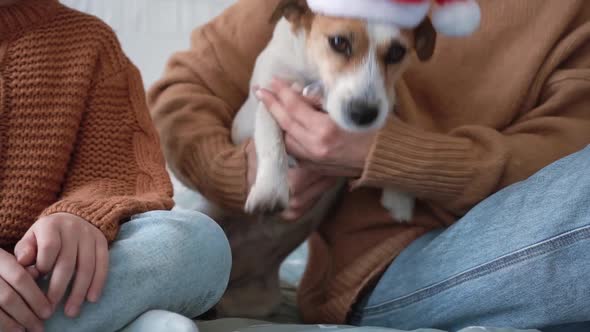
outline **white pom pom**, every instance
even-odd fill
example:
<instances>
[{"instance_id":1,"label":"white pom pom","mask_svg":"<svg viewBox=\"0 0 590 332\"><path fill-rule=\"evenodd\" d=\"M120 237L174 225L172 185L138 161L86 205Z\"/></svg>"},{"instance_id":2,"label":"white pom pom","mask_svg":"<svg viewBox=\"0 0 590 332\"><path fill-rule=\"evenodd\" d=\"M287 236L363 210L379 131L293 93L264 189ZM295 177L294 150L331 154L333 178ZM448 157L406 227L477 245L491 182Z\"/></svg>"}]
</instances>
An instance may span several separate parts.
<instances>
[{"instance_id":1,"label":"white pom pom","mask_svg":"<svg viewBox=\"0 0 590 332\"><path fill-rule=\"evenodd\" d=\"M408 3L404 1L386 0L307 0L307 4L313 12L329 16L357 18L367 20L392 24L405 28L414 28L422 22L428 13L431 4L430 0L422 0L412 1Z\"/></svg>"},{"instance_id":2,"label":"white pom pom","mask_svg":"<svg viewBox=\"0 0 590 332\"><path fill-rule=\"evenodd\" d=\"M452 36L465 36L474 33L479 27L481 19L481 9L475 0L458 0L448 3L448 2L441 6L435 6L432 16L432 22L437 31L445 35Z\"/></svg>"}]
</instances>

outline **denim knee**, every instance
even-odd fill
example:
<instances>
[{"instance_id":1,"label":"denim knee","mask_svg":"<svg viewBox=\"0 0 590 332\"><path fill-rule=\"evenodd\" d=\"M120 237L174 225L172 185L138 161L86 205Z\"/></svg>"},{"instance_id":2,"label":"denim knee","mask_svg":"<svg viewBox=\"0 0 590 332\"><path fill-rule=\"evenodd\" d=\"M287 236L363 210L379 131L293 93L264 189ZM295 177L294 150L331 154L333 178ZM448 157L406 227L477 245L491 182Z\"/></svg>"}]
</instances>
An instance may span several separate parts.
<instances>
[{"instance_id":1,"label":"denim knee","mask_svg":"<svg viewBox=\"0 0 590 332\"><path fill-rule=\"evenodd\" d=\"M225 234L219 225L209 217L201 213L192 211L155 211L136 216L133 221L146 226L149 222L150 232L154 236L160 262L158 264L158 273L162 278L161 283L166 284L170 283L168 290L176 289L179 293L177 298L182 298L186 308L196 308L191 310L195 316L210 308L217 303L225 291L228 283L231 270L231 250Z\"/></svg>"}]
</instances>

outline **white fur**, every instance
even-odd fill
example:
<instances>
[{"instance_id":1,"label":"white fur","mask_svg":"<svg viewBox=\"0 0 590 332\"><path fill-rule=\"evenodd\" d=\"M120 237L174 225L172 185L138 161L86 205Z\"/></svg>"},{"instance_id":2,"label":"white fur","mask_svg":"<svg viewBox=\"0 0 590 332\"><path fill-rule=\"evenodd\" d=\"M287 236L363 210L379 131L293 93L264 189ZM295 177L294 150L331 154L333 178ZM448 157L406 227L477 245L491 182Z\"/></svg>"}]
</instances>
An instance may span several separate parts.
<instances>
[{"instance_id":1,"label":"white fur","mask_svg":"<svg viewBox=\"0 0 590 332\"><path fill-rule=\"evenodd\" d=\"M381 199L381 204L389 211L391 216L397 221L402 222L408 222L412 221L415 203L415 198L406 193L400 192L396 190L390 189L384 189Z\"/></svg>"},{"instance_id":2,"label":"white fur","mask_svg":"<svg viewBox=\"0 0 590 332\"><path fill-rule=\"evenodd\" d=\"M304 33L294 34L287 20L282 19L276 27L272 40L258 58L250 86L268 86L274 75L302 84L319 80L330 81L331 85L327 87L325 108L333 120L344 129L352 131L361 131L376 130L382 127L385 123L391 107L384 79L381 74L376 55L378 45L400 37L400 31L396 26L381 24L368 24L370 49L361 65L351 73L340 77L327 77L326 68L312 62L313 56L306 48L306 39ZM269 211L288 207L289 187L287 180L288 161L281 129L261 102L252 93L234 120L232 136L235 143L240 143L249 138L254 137L258 162L256 181L249 194L245 208L246 212ZM346 105L354 98L379 105L379 113L376 121L368 127L359 128L346 119ZM393 190L385 189L382 201L383 205L391 211L393 217L399 221L411 221L414 202L408 195Z\"/></svg>"},{"instance_id":3,"label":"white fur","mask_svg":"<svg viewBox=\"0 0 590 332\"><path fill-rule=\"evenodd\" d=\"M381 128L385 123L390 110L390 106L385 87L385 83L380 73L379 65L374 54L375 50L372 46L370 50L361 66L355 71L336 80L333 87L329 91L326 101L326 109L334 121L342 128L346 130L355 132L372 131ZM351 97L358 99L363 99L379 105L379 114L376 121L370 126L366 127L359 127L349 121L344 112L347 103Z\"/></svg>"},{"instance_id":4,"label":"white fur","mask_svg":"<svg viewBox=\"0 0 590 332\"><path fill-rule=\"evenodd\" d=\"M282 131L274 119L252 92L248 99L235 118L232 133L233 142L238 144L253 136L257 157L257 174L255 184L251 189L245 207L245 212L252 213L258 211L271 211L287 207L289 198L289 187L287 179L288 164L289 160L286 153ZM267 87L275 75L290 81L297 81L302 82L318 79L306 61L305 50L305 38L303 34L294 35L287 20L282 19L277 25L272 39L268 46L258 57L251 82L252 87L256 86Z\"/></svg>"},{"instance_id":5,"label":"white fur","mask_svg":"<svg viewBox=\"0 0 590 332\"><path fill-rule=\"evenodd\" d=\"M343 129L354 132L371 131L382 128L385 123L391 108L384 79L381 74L376 55L377 47L382 44L389 42L400 37L401 33L399 28L390 24L370 23L366 25L370 41L369 50L360 66L355 71L342 77L334 78L326 99L326 109L336 123ZM361 128L349 122L343 112L346 108L345 104L351 99L355 99L364 100L379 105L379 114L376 121L370 126Z\"/></svg>"},{"instance_id":6,"label":"white fur","mask_svg":"<svg viewBox=\"0 0 590 332\"><path fill-rule=\"evenodd\" d=\"M389 42L394 39L398 39L401 35L401 31L398 26L390 24L376 23L368 23L367 26L368 34L373 46Z\"/></svg>"}]
</instances>

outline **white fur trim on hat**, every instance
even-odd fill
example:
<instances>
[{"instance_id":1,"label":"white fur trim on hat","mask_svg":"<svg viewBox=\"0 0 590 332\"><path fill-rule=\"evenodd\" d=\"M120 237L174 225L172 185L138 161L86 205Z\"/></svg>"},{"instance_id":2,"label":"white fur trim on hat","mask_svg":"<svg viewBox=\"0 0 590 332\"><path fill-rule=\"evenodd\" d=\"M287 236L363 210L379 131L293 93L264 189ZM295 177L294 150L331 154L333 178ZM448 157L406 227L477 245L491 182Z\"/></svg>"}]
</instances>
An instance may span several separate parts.
<instances>
[{"instance_id":1,"label":"white fur trim on hat","mask_svg":"<svg viewBox=\"0 0 590 332\"><path fill-rule=\"evenodd\" d=\"M475 0L457 0L438 5L435 4L432 15L432 22L437 31L445 35L452 36L465 36L471 34L477 30L480 24L481 18L481 9Z\"/></svg>"},{"instance_id":2,"label":"white fur trim on hat","mask_svg":"<svg viewBox=\"0 0 590 332\"><path fill-rule=\"evenodd\" d=\"M426 0L416 3L406 3L402 1L384 0L308 0L308 5L314 12L330 16L335 16L364 19L390 23L397 25L404 28L415 28L424 20L430 8L431 3L430 0Z\"/></svg>"}]
</instances>

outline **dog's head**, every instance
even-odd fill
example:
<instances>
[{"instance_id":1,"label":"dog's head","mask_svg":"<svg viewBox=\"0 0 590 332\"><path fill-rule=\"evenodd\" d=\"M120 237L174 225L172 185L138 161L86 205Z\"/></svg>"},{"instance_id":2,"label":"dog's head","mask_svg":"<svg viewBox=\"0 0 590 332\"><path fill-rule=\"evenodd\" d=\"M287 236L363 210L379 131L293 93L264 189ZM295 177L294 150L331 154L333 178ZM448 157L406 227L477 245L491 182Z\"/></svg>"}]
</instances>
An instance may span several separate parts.
<instances>
[{"instance_id":1,"label":"dog's head","mask_svg":"<svg viewBox=\"0 0 590 332\"><path fill-rule=\"evenodd\" d=\"M413 30L403 30L391 24L371 23L363 20L338 18L313 14L304 0L282 0L273 15L274 20L284 17L291 23L294 33L304 33L308 60L319 75L325 89L325 109L339 126L350 131L367 131L381 128L395 103L394 85L413 58L424 62L432 56L436 39L436 33L430 21L426 19L419 27Z\"/></svg>"}]
</instances>

